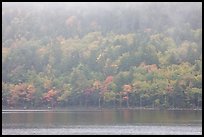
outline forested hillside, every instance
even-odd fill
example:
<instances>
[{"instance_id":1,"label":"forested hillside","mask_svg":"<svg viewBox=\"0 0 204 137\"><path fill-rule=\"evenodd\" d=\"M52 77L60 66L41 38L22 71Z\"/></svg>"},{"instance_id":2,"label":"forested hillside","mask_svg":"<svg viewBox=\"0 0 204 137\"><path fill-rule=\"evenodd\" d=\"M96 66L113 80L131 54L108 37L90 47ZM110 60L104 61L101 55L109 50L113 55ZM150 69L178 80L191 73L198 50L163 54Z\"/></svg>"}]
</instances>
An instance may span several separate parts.
<instances>
[{"instance_id":1,"label":"forested hillside","mask_svg":"<svg viewBox=\"0 0 204 137\"><path fill-rule=\"evenodd\" d=\"M22 107L32 108L49 107L89 106L100 107L143 107L166 108L202 108L202 3L93 3L84 3L81 5L72 5L72 3L47 3L43 4L9 3L2 3L2 107L7 108L11 107L15 108Z\"/></svg>"}]
</instances>

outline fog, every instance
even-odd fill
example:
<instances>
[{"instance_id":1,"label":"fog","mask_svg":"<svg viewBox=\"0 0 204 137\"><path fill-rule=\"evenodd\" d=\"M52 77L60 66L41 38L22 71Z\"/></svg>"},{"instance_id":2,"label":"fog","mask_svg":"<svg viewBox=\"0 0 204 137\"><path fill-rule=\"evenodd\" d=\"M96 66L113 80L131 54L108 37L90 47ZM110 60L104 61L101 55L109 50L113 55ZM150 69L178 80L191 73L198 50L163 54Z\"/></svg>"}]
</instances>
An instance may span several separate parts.
<instances>
[{"instance_id":1,"label":"fog","mask_svg":"<svg viewBox=\"0 0 204 137\"><path fill-rule=\"evenodd\" d=\"M14 2L10 3L2 2L3 12L4 15L4 9L11 8L14 10L17 9L26 12L33 11L43 15L43 13L48 14L54 14L62 16L62 14L67 17L72 15L71 14L77 15L78 17L82 17L80 21L88 22L86 21L94 18L98 18L101 24L107 23L112 27L113 23L119 21L120 23L119 27L125 28L129 27L131 30L135 28L136 24L138 26L136 28L142 28L163 25L180 26L184 22L190 22L194 27L200 27L202 18L195 18L198 17L202 17L202 12L200 12L202 7L202 2L184 2L186 3L166 2L161 3L159 2L101 2L59 2L61 3L55 2ZM196 17L192 15L191 16L192 12L197 15ZM109 21L112 19L114 21ZM153 24L156 22L157 24Z\"/></svg>"},{"instance_id":2,"label":"fog","mask_svg":"<svg viewBox=\"0 0 204 137\"><path fill-rule=\"evenodd\" d=\"M118 107L140 107L173 108L177 107L184 108L202 108L202 8L202 2L184 2L177 3L163 2L112 2L108 3L104 2L82 2L78 3L72 2L52 3L44 2L40 3L36 2L2 2L2 55L2 98L3 106L7 108L12 107L50 108L71 106Z\"/></svg>"}]
</instances>

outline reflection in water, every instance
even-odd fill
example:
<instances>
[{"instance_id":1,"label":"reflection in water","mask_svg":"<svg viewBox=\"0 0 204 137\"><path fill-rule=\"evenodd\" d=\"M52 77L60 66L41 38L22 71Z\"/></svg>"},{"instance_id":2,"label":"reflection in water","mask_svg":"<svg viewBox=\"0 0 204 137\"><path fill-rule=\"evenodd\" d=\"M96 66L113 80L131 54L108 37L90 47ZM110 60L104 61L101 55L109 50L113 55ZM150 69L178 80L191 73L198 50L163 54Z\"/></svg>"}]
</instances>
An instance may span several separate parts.
<instances>
[{"instance_id":1,"label":"reflection in water","mask_svg":"<svg viewBox=\"0 0 204 137\"><path fill-rule=\"evenodd\" d=\"M131 115L130 110L129 112L126 108L124 111L123 109L123 114L124 122L126 123L130 123L131 121L129 120L133 118L131 116L130 118L130 113Z\"/></svg>"},{"instance_id":2,"label":"reflection in water","mask_svg":"<svg viewBox=\"0 0 204 137\"><path fill-rule=\"evenodd\" d=\"M54 120L53 113L49 112L47 113L45 113L47 114L42 116L45 118L43 118L48 127L52 126L52 122L54 125L53 120Z\"/></svg>"},{"instance_id":3,"label":"reflection in water","mask_svg":"<svg viewBox=\"0 0 204 137\"><path fill-rule=\"evenodd\" d=\"M33 124L34 118L34 114L32 113L29 114L31 115L26 115L26 121L29 121L27 122Z\"/></svg>"},{"instance_id":4,"label":"reflection in water","mask_svg":"<svg viewBox=\"0 0 204 137\"><path fill-rule=\"evenodd\" d=\"M165 110L161 111L157 110L130 110L126 109L122 110L112 110L106 109L101 111L78 111L56 112L17 112L7 113L7 112L2 114L2 124L3 128L20 128L42 127L46 128L51 127L65 127L77 125L124 125L157 124L167 125L178 124L176 125L183 124L197 124L201 125L202 121L202 111L169 111Z\"/></svg>"}]
</instances>

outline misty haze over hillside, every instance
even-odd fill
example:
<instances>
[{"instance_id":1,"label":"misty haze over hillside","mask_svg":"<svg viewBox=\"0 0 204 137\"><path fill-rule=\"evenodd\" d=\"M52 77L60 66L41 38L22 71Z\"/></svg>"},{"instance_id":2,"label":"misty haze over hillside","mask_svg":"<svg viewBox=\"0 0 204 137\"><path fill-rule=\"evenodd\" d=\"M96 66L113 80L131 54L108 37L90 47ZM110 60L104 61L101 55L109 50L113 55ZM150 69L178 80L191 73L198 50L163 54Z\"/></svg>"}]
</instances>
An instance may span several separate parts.
<instances>
[{"instance_id":1,"label":"misty haze over hillside","mask_svg":"<svg viewBox=\"0 0 204 137\"><path fill-rule=\"evenodd\" d=\"M63 3L18 3L16 2L10 3L2 2L2 106L5 108L49 108L73 106L116 107L142 107L165 108L202 108L202 2L181 3L170 3L166 2L162 3L143 2L133 3L120 2L116 3L88 3L90 2L78 3L71 2Z\"/></svg>"}]
</instances>

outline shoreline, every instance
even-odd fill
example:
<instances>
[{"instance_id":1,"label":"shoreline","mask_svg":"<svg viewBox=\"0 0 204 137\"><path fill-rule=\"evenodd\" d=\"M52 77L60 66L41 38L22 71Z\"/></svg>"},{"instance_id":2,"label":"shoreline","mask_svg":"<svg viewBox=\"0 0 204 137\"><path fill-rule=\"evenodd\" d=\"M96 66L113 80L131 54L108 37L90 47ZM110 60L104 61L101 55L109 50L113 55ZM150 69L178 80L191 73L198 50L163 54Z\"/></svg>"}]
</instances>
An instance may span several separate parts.
<instances>
[{"instance_id":1,"label":"shoreline","mask_svg":"<svg viewBox=\"0 0 204 137\"><path fill-rule=\"evenodd\" d=\"M202 108L169 108L165 109L155 108L142 108L144 107L140 108L139 107L135 108L105 108L89 107L82 107L78 108L74 107L68 107L66 108L43 108L31 109L33 108L29 109L20 108L12 109L2 109L2 112L63 112L80 111L96 111L113 110L156 110L154 111L159 110L165 110L170 111L179 110L183 111L182 110L186 111L184 110L195 111L202 111Z\"/></svg>"}]
</instances>

